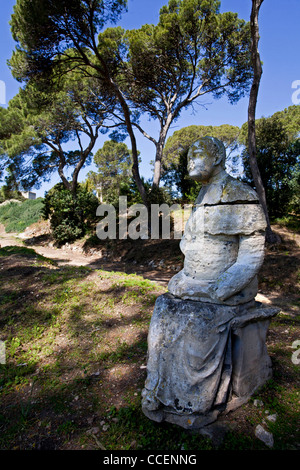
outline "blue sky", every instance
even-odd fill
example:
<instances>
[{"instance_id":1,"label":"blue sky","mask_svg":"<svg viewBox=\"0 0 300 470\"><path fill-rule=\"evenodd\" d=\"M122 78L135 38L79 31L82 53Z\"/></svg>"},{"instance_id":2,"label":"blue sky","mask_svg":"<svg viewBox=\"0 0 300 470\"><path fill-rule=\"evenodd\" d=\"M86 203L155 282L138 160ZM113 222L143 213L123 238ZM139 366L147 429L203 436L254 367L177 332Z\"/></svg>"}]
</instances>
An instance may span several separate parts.
<instances>
[{"instance_id":1,"label":"blue sky","mask_svg":"<svg viewBox=\"0 0 300 470\"><path fill-rule=\"evenodd\" d=\"M263 66L263 71L257 105L257 118L264 116L269 116L292 105L292 96L295 91L292 87L293 82L300 79L299 44L300 0L264 0L260 11L259 20L260 36L259 49ZM214 125L229 124L241 126L247 119L248 98L244 98L234 105L230 105L226 99L214 100L205 97L203 101L207 107L196 106L193 114L192 110L185 111L181 117L171 129L169 136L176 130L189 125ZM2 84L2 94L0 89L0 104L6 106L1 100L3 93L3 81L5 85L6 97L6 104L18 91L20 84L12 78L7 62L11 55L15 45L11 36L9 22L15 0L0 0L0 88ZM124 14L119 24L126 29L139 28L143 23L157 23L160 9L169 0L128 0L128 13ZM137 134L138 144L142 159L141 174L147 178L151 177L151 169L150 162L154 157L154 145L143 137ZM238 13L239 17L249 21L251 9L251 0L221 0L221 11L233 11ZM44 192L60 180L55 176L49 184L44 184L36 192L38 196L44 196ZM156 125L144 119L145 128L156 137ZM95 151L102 146L107 136L100 138L96 146ZM81 174L84 179L89 168Z\"/></svg>"}]
</instances>

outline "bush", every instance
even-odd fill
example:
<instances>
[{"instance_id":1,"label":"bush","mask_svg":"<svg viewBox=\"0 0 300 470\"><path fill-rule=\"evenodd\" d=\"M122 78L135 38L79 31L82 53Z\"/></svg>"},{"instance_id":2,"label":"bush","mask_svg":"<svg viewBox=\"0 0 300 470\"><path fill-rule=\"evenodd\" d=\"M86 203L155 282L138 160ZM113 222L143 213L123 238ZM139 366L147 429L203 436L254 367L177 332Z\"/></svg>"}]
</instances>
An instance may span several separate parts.
<instances>
[{"instance_id":1,"label":"bush","mask_svg":"<svg viewBox=\"0 0 300 470\"><path fill-rule=\"evenodd\" d=\"M0 222L5 226L6 232L15 232L19 233L24 231L30 225L37 222L42 218L43 200L42 198L38 198L34 200L26 200L21 203L15 202L11 202L1 206L0 209Z\"/></svg>"},{"instance_id":2,"label":"bush","mask_svg":"<svg viewBox=\"0 0 300 470\"><path fill-rule=\"evenodd\" d=\"M22 195L20 191L12 190L6 185L3 185L0 189L0 204L10 199L18 200L20 201L24 201L25 199Z\"/></svg>"},{"instance_id":3,"label":"bush","mask_svg":"<svg viewBox=\"0 0 300 470\"><path fill-rule=\"evenodd\" d=\"M59 183L46 194L44 201L43 215L45 219L49 218L53 237L60 246L67 242L72 242L79 238L83 237L88 231L92 229L96 220L96 212L99 202L95 195L87 190L82 186L78 185L76 195L65 189L62 183Z\"/></svg>"}]
</instances>

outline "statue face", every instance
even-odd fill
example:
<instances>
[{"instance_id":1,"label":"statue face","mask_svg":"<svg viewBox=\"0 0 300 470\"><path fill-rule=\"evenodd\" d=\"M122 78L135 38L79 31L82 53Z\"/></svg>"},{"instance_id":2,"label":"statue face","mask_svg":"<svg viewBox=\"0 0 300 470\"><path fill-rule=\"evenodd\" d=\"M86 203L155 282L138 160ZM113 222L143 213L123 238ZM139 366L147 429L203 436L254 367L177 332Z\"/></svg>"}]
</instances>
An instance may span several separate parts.
<instances>
[{"instance_id":1,"label":"statue face","mask_svg":"<svg viewBox=\"0 0 300 470\"><path fill-rule=\"evenodd\" d=\"M190 148L188 154L188 168L189 177L198 181L208 181L212 175L215 168L215 158L210 155L208 149L205 148L205 145L194 143Z\"/></svg>"}]
</instances>

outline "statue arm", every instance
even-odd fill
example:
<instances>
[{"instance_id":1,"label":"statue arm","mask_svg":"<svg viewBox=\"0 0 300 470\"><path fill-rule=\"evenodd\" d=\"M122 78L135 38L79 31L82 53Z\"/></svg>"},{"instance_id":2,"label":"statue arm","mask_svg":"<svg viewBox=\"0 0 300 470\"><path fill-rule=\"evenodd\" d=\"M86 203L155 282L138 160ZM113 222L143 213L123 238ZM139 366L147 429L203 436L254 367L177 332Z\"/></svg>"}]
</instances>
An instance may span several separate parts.
<instances>
[{"instance_id":1,"label":"statue arm","mask_svg":"<svg viewBox=\"0 0 300 470\"><path fill-rule=\"evenodd\" d=\"M265 238L264 234L258 232L249 236L240 236L238 256L236 262L222 274L219 277L212 288L211 296L219 300L224 301L242 290L251 282L262 266L264 258L264 250Z\"/></svg>"}]
</instances>

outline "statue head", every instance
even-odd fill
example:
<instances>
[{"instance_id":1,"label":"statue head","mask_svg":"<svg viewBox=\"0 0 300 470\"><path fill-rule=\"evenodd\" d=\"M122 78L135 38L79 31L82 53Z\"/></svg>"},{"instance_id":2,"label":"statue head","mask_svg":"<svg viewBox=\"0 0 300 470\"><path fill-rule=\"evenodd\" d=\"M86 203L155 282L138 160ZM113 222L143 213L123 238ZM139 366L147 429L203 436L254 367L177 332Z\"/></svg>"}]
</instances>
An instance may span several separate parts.
<instances>
[{"instance_id":1,"label":"statue head","mask_svg":"<svg viewBox=\"0 0 300 470\"><path fill-rule=\"evenodd\" d=\"M193 143L189 149L188 154L188 172L191 179L204 182L208 182L211 177L225 169L225 163L226 153L224 145L221 141L213 137L206 136Z\"/></svg>"}]
</instances>

